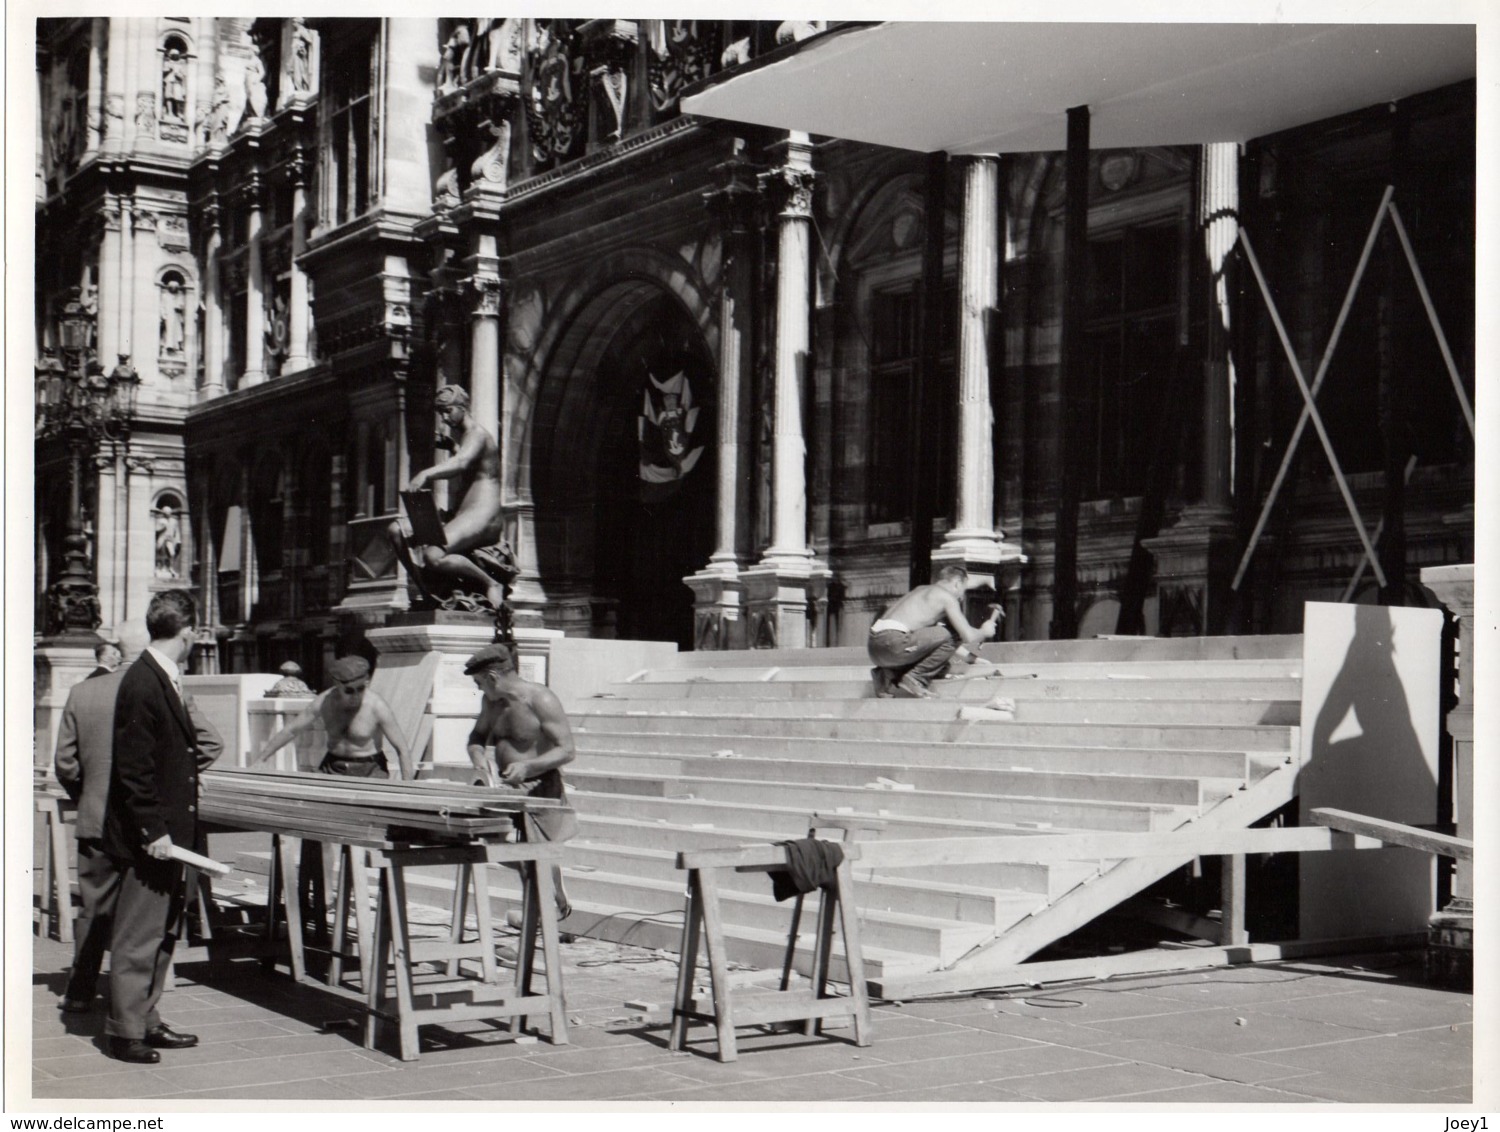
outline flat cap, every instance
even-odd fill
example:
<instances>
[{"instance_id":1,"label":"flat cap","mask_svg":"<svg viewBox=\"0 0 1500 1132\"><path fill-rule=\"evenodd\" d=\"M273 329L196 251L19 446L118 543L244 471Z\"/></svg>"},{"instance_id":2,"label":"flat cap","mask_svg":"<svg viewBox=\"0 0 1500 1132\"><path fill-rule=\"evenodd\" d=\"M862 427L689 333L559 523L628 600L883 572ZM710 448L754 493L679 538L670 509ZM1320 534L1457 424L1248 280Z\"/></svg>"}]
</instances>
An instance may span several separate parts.
<instances>
[{"instance_id":1,"label":"flat cap","mask_svg":"<svg viewBox=\"0 0 1500 1132\"><path fill-rule=\"evenodd\" d=\"M497 643L485 647L473 654L467 661L463 670L465 675L471 675L501 661L510 662L514 660L514 655L509 645Z\"/></svg>"},{"instance_id":2,"label":"flat cap","mask_svg":"<svg viewBox=\"0 0 1500 1132\"><path fill-rule=\"evenodd\" d=\"M350 655L335 660L328 668L328 674L334 680L340 683L347 683L362 679L370 674L370 665L362 656Z\"/></svg>"}]
</instances>

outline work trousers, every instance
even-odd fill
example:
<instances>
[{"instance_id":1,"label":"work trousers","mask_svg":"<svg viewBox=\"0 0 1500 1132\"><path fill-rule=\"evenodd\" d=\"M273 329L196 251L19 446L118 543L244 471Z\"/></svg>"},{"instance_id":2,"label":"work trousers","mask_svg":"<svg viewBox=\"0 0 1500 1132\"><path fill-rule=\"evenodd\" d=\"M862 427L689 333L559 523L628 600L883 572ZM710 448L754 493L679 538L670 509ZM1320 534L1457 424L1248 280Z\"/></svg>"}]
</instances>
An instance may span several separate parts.
<instances>
[{"instance_id":1,"label":"work trousers","mask_svg":"<svg viewBox=\"0 0 1500 1132\"><path fill-rule=\"evenodd\" d=\"M76 1001L89 1001L95 996L103 955L109 948L122 877L116 862L104 851L98 838L79 838L77 844L77 873L82 909L75 925L75 944L72 968L64 997Z\"/></svg>"},{"instance_id":2,"label":"work trousers","mask_svg":"<svg viewBox=\"0 0 1500 1132\"><path fill-rule=\"evenodd\" d=\"M110 1004L104 1032L111 1036L141 1040L149 1029L161 1024L157 1005L166 983L184 909L184 869L180 863L152 860L142 868L142 862L115 860L121 876L111 941Z\"/></svg>"},{"instance_id":3,"label":"work trousers","mask_svg":"<svg viewBox=\"0 0 1500 1132\"><path fill-rule=\"evenodd\" d=\"M891 629L873 633L869 637L867 648L870 657L876 666L890 671L897 681L909 674L924 687L944 672L957 648L957 640L947 625L936 625L909 631Z\"/></svg>"}]
</instances>

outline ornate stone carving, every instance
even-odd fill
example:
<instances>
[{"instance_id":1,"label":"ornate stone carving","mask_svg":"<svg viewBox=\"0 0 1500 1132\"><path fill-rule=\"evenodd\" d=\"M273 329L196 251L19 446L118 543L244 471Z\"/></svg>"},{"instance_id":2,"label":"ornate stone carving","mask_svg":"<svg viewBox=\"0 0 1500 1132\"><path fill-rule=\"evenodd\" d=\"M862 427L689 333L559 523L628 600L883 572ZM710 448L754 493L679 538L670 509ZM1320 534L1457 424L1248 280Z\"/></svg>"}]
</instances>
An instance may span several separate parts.
<instances>
[{"instance_id":1,"label":"ornate stone carving","mask_svg":"<svg viewBox=\"0 0 1500 1132\"><path fill-rule=\"evenodd\" d=\"M229 91L224 75L220 73L215 75L212 105L202 117L201 126L204 143L214 144L226 142L229 133L231 112Z\"/></svg>"},{"instance_id":2,"label":"ornate stone carving","mask_svg":"<svg viewBox=\"0 0 1500 1132\"><path fill-rule=\"evenodd\" d=\"M526 108L533 160L538 166L565 161L580 152L586 137L588 90L582 79L584 61L577 49L576 39L564 20L537 20L536 42L527 50L530 63L526 97Z\"/></svg>"},{"instance_id":3,"label":"ornate stone carving","mask_svg":"<svg viewBox=\"0 0 1500 1132\"><path fill-rule=\"evenodd\" d=\"M136 97L136 108L135 123L138 131L149 135L155 133L157 122L155 106L156 96L153 91L138 91Z\"/></svg>"},{"instance_id":4,"label":"ornate stone carving","mask_svg":"<svg viewBox=\"0 0 1500 1132\"><path fill-rule=\"evenodd\" d=\"M101 135L115 137L121 136L123 129L123 121L125 113L125 98L123 94L110 93L105 96L104 105L104 119L101 125Z\"/></svg>"},{"instance_id":5,"label":"ornate stone carving","mask_svg":"<svg viewBox=\"0 0 1500 1132\"><path fill-rule=\"evenodd\" d=\"M282 50L282 71L277 108L288 106L295 100L312 97L317 91L318 58L320 46L319 35L307 27L303 16L292 16L283 27Z\"/></svg>"},{"instance_id":6,"label":"ornate stone carving","mask_svg":"<svg viewBox=\"0 0 1500 1132\"><path fill-rule=\"evenodd\" d=\"M711 72L718 50L717 24L713 21L685 20L647 20L650 49L648 56L648 83L653 104L658 112L674 109L683 88L705 77Z\"/></svg>"},{"instance_id":7,"label":"ornate stone carving","mask_svg":"<svg viewBox=\"0 0 1500 1132\"><path fill-rule=\"evenodd\" d=\"M476 274L467 278L462 282L471 302L473 314L485 316L498 316L501 309L503 290L503 283L497 276Z\"/></svg>"},{"instance_id":8,"label":"ornate stone carving","mask_svg":"<svg viewBox=\"0 0 1500 1132\"><path fill-rule=\"evenodd\" d=\"M169 214L161 217L157 230L159 243L165 250L185 250L191 245L187 216Z\"/></svg>"},{"instance_id":9,"label":"ornate stone carving","mask_svg":"<svg viewBox=\"0 0 1500 1132\"><path fill-rule=\"evenodd\" d=\"M487 121L481 124L481 131L489 136L491 143L474 162L471 168L471 180L476 183L481 182L502 187L507 183L510 146L511 126L508 117L495 121Z\"/></svg>"},{"instance_id":10,"label":"ornate stone carving","mask_svg":"<svg viewBox=\"0 0 1500 1132\"><path fill-rule=\"evenodd\" d=\"M812 196L816 175L810 170L785 164L759 176L760 184L775 209L784 218L810 218L812 214Z\"/></svg>"},{"instance_id":11,"label":"ornate stone carving","mask_svg":"<svg viewBox=\"0 0 1500 1132\"><path fill-rule=\"evenodd\" d=\"M258 49L253 49L245 61L244 84L246 97L245 110L240 123L242 127L246 122L264 118L267 107L266 70Z\"/></svg>"}]
</instances>

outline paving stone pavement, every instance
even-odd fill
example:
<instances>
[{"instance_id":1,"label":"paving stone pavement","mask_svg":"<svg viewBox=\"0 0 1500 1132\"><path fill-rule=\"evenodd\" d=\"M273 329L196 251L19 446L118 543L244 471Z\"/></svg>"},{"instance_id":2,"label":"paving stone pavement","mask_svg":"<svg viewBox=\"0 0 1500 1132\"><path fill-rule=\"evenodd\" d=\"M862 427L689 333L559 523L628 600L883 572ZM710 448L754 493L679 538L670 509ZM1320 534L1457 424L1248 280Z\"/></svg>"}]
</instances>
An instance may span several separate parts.
<instances>
[{"instance_id":1,"label":"paving stone pavement","mask_svg":"<svg viewBox=\"0 0 1500 1132\"><path fill-rule=\"evenodd\" d=\"M103 998L89 1015L64 1015L56 1008L71 950L51 938L33 938L32 1082L36 1104L77 1099L189 1101L472 1101L478 1107L505 1101L600 1102L887 1102L1287 1104L1453 1105L1471 1100L1473 996L1422 985L1419 954L1407 953L1350 956L1203 972L1186 972L982 997L953 997L876 1005L873 1045L857 1048L847 1027L819 1037L741 1029L739 1061L719 1064L711 1026L695 1026L687 1053L668 1051L666 1022L676 973L675 955L583 939L563 945L571 1044L553 1047L545 1035L518 1037L486 1021L423 1027L421 1059L402 1063L388 1045L365 1051L354 1004L315 984L295 985L283 968L267 973L255 962L185 965L161 1009L168 1023L201 1036L198 1048L164 1054L156 1067L126 1067L102 1054ZM742 972L748 995L772 975ZM656 1006L644 1016L626 1001Z\"/></svg>"}]
</instances>

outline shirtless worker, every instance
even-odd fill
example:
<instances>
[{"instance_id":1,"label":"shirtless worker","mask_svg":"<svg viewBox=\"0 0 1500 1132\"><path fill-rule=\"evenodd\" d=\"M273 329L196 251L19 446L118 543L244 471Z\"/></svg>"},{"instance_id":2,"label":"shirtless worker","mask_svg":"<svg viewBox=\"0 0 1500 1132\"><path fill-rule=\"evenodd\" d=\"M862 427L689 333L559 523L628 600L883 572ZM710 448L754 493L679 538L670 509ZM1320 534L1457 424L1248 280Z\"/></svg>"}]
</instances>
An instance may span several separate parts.
<instances>
[{"instance_id":1,"label":"shirtless worker","mask_svg":"<svg viewBox=\"0 0 1500 1132\"><path fill-rule=\"evenodd\" d=\"M473 678L483 697L478 717L468 739L468 754L482 785L492 787L502 785L524 788L529 796L567 801L560 768L573 760L576 754L568 720L556 695L548 688L520 677L513 647L502 642L482 648L468 659L463 672ZM570 808L542 810L528 815L521 827L523 840L533 834L555 843L570 839L577 831L576 813ZM559 918L566 918L571 911L559 866L553 865L552 872ZM486 759L486 748L493 744L495 761Z\"/></svg>"},{"instance_id":2,"label":"shirtless worker","mask_svg":"<svg viewBox=\"0 0 1500 1132\"><path fill-rule=\"evenodd\" d=\"M968 585L968 572L959 565L942 566L934 583L916 587L887 609L871 627L867 648L875 667L872 671L877 697L900 695L916 698L931 698L930 682L943 673L960 643L976 651L984 641L994 638L1003 612L998 605L991 605L991 616L977 627L970 625L959 603Z\"/></svg>"},{"instance_id":3,"label":"shirtless worker","mask_svg":"<svg viewBox=\"0 0 1500 1132\"><path fill-rule=\"evenodd\" d=\"M499 449L495 438L477 422L470 411L469 395L460 386L444 385L437 389L433 402L456 445L452 456L414 474L403 490L413 492L424 489L433 480L456 479L460 501L453 516L443 526L446 547L422 546L419 563L412 560L406 527L400 519L390 524L387 534L409 572L418 577L417 565L478 585L497 610L505 598L505 588L494 572L504 577L511 567L490 549L503 540L503 520L501 510Z\"/></svg>"},{"instance_id":4,"label":"shirtless worker","mask_svg":"<svg viewBox=\"0 0 1500 1132\"><path fill-rule=\"evenodd\" d=\"M370 689L370 665L363 657L350 655L335 660L327 669L335 684L320 694L292 723L270 738L249 761L253 766L322 721L328 742L328 752L318 768L320 773L358 777L391 776L381 742L383 737L395 749L399 764L399 778L410 780L413 776L411 758L400 729L388 704Z\"/></svg>"}]
</instances>

